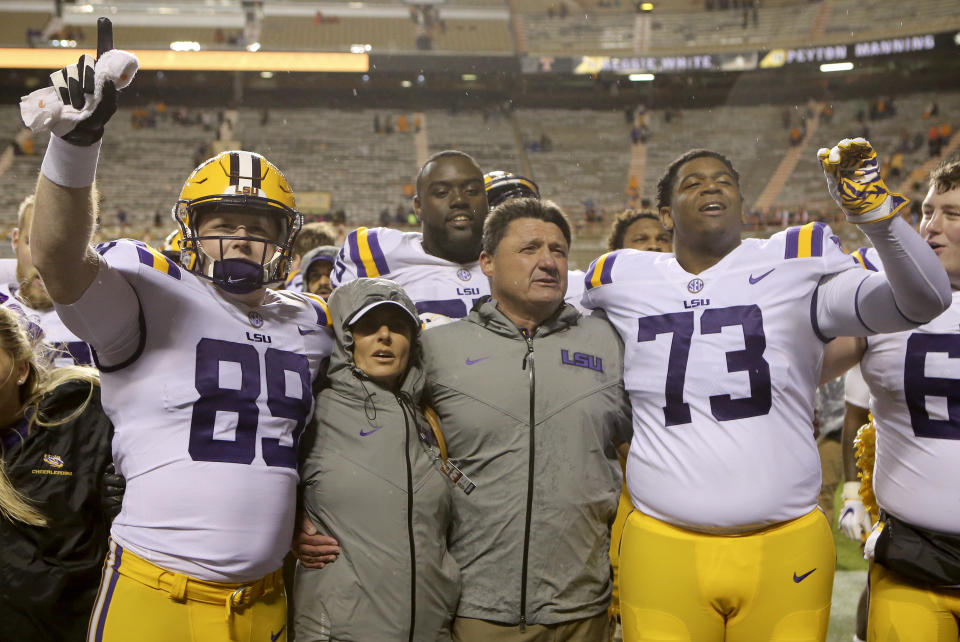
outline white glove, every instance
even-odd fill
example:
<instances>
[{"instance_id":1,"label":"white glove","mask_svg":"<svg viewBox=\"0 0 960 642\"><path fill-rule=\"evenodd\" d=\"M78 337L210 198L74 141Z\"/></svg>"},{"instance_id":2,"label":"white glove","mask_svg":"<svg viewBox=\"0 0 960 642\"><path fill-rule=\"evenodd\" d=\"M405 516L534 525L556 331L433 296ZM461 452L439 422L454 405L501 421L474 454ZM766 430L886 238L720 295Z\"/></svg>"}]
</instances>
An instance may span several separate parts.
<instances>
[{"instance_id":1,"label":"white glove","mask_svg":"<svg viewBox=\"0 0 960 642\"><path fill-rule=\"evenodd\" d=\"M890 192L880 175L877 154L868 141L862 138L842 139L833 149L821 148L817 155L826 178L830 195L845 213L848 221L857 224L871 223L893 217L910 202L901 194Z\"/></svg>"},{"instance_id":2,"label":"white glove","mask_svg":"<svg viewBox=\"0 0 960 642\"><path fill-rule=\"evenodd\" d=\"M860 482L849 481L844 483L843 490L843 507L838 520L839 530L847 537L856 541L863 541L871 530L872 524L871 518L858 494Z\"/></svg>"},{"instance_id":3,"label":"white glove","mask_svg":"<svg viewBox=\"0 0 960 642\"><path fill-rule=\"evenodd\" d=\"M20 107L22 120L35 134L48 131L74 145L89 146L101 139L105 124L117 109L117 91L128 86L139 68L139 62L132 53L113 49L112 23L106 18L99 18L98 26L97 59L83 54L76 63L54 72L50 76L52 85L35 91L21 99Z\"/></svg>"}]
</instances>

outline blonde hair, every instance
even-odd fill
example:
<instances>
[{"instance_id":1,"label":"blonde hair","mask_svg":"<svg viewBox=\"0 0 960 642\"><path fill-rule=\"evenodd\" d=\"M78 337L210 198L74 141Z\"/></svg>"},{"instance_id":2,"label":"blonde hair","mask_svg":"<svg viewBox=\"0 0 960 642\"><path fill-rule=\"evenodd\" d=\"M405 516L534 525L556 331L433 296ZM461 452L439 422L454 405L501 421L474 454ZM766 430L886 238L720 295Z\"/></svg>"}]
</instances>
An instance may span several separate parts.
<instances>
[{"instance_id":1,"label":"blonde hair","mask_svg":"<svg viewBox=\"0 0 960 642\"><path fill-rule=\"evenodd\" d=\"M21 231L22 234L25 229L29 234L29 228L32 222L35 203L35 197L31 194L23 199L18 208L17 222L17 226Z\"/></svg>"},{"instance_id":2,"label":"blonde hair","mask_svg":"<svg viewBox=\"0 0 960 642\"><path fill-rule=\"evenodd\" d=\"M99 372L93 368L76 366L52 367L54 351L41 345L35 345L26 327L27 322L15 312L7 308L0 307L0 349L12 359L11 377L19 366L27 363L28 369L24 383L19 386L21 406L16 418L26 417L28 435L34 425L55 426L71 421L84 411L93 393L93 387L99 384ZM36 526L47 526L47 518L32 504L30 500L13 486L6 473L4 463L0 458L0 513L6 519ZM90 384L90 391L85 401L66 417L54 421L44 417L40 410L41 400L60 385L72 380L84 381Z\"/></svg>"}]
</instances>

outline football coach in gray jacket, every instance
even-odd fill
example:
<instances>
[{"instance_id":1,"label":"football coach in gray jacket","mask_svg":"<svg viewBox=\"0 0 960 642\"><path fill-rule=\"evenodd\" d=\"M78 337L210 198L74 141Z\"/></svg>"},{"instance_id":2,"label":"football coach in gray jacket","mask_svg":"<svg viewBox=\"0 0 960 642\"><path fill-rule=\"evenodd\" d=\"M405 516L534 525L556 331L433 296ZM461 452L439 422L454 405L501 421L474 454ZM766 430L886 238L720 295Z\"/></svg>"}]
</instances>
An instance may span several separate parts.
<instances>
[{"instance_id":1,"label":"football coach in gray jacket","mask_svg":"<svg viewBox=\"0 0 960 642\"><path fill-rule=\"evenodd\" d=\"M622 346L615 331L604 318L583 316L564 301L571 234L568 221L556 204L523 197L503 203L490 213L484 227L480 266L490 282L491 296L477 303L466 318L424 332L425 398L438 412L450 459L477 487L472 493L453 493L453 516L448 537L448 549L461 566L462 591L452 637L458 641L595 641L608 639L608 607L611 591L609 556L610 527L615 515L622 481L615 446L630 440L630 408L623 386Z\"/></svg>"}]
</instances>

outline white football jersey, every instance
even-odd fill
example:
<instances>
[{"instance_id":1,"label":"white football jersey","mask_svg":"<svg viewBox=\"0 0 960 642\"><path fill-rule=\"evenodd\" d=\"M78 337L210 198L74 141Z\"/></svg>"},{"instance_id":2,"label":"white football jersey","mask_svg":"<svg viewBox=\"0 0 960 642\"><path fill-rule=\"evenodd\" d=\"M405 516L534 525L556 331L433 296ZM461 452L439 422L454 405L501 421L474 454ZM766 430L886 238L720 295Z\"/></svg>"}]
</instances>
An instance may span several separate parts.
<instances>
[{"instance_id":1,"label":"white football jersey","mask_svg":"<svg viewBox=\"0 0 960 642\"><path fill-rule=\"evenodd\" d=\"M824 345L815 322L816 289L823 276L858 267L823 223L813 223L776 234L768 240L748 239L716 264L697 275L685 272L672 254L622 249L599 257L587 272L583 302L586 308L603 308L625 343L625 385L632 401L634 432L627 463L627 483L634 506L653 517L688 529L717 532L740 532L800 517L816 507L821 477L812 424L815 391L820 373Z\"/></svg>"},{"instance_id":2,"label":"white football jersey","mask_svg":"<svg viewBox=\"0 0 960 642\"><path fill-rule=\"evenodd\" d=\"M293 271L286 279L283 289L298 292L304 291L303 282L303 274L302 270L298 269Z\"/></svg>"},{"instance_id":3,"label":"white football jersey","mask_svg":"<svg viewBox=\"0 0 960 642\"><path fill-rule=\"evenodd\" d=\"M92 365L91 351L88 345L71 332L63 323L54 309L38 310L28 306L26 302L16 297L17 284L0 285L0 304L15 311L30 323L29 332L32 338L42 337L43 342L54 351L54 364L59 367L71 365Z\"/></svg>"},{"instance_id":4,"label":"white football jersey","mask_svg":"<svg viewBox=\"0 0 960 642\"><path fill-rule=\"evenodd\" d=\"M437 325L437 315L454 319L465 317L479 298L490 294L489 282L476 261L461 265L429 254L422 248L422 234L417 232L404 232L384 227L370 228L360 227L349 234L337 257L331 277L333 288L359 277L383 277L397 282L416 305L426 328ZM580 308L582 272L570 271L565 301Z\"/></svg>"},{"instance_id":5,"label":"white football jersey","mask_svg":"<svg viewBox=\"0 0 960 642\"><path fill-rule=\"evenodd\" d=\"M583 296L584 288L584 282L585 272L582 270L568 270L568 279L567 290L565 296L565 302L574 306L583 313L588 312L582 305L581 301Z\"/></svg>"},{"instance_id":6,"label":"white football jersey","mask_svg":"<svg viewBox=\"0 0 960 642\"><path fill-rule=\"evenodd\" d=\"M954 290L950 308L934 320L914 330L869 337L865 354L861 361L861 370L870 390L870 406L877 432L873 485L879 505L894 515L914 525L948 533L960 534L960 423L960 292Z\"/></svg>"},{"instance_id":7,"label":"white football jersey","mask_svg":"<svg viewBox=\"0 0 960 642\"><path fill-rule=\"evenodd\" d=\"M359 277L383 277L397 282L414 302L421 316L440 315L454 319L466 316L477 299L490 294L489 284L477 261L461 265L429 254L422 248L422 234L412 232L403 232L388 228L370 228L360 227L348 235L337 257L331 276L333 288Z\"/></svg>"},{"instance_id":8,"label":"white football jersey","mask_svg":"<svg viewBox=\"0 0 960 642\"><path fill-rule=\"evenodd\" d=\"M851 253L851 256L865 269L876 272L883 270L882 262L875 248L871 247L861 247Z\"/></svg>"},{"instance_id":9,"label":"white football jersey","mask_svg":"<svg viewBox=\"0 0 960 642\"><path fill-rule=\"evenodd\" d=\"M16 273L17 267L17 258L2 258L0 261L0 284L7 285L12 285L16 286L17 282L17 277Z\"/></svg>"},{"instance_id":10,"label":"white football jersey","mask_svg":"<svg viewBox=\"0 0 960 642\"><path fill-rule=\"evenodd\" d=\"M859 362L844 374L844 401L852 405L865 409L869 408L870 393L869 388L863 378Z\"/></svg>"},{"instance_id":11,"label":"white football jersey","mask_svg":"<svg viewBox=\"0 0 960 642\"><path fill-rule=\"evenodd\" d=\"M290 544L294 522L297 475L296 443L313 407L312 384L332 351L329 316L323 301L311 295L268 290L264 304L251 309L221 295L219 288L167 260L163 255L139 242L121 239L97 247L110 269L118 271L135 290L141 306L141 348L125 364L101 364L103 407L115 425L114 460L127 485L121 513L113 523L111 534L120 544L156 565L208 581L245 583L279 569ZM110 326L109 310L97 322Z\"/></svg>"}]
</instances>

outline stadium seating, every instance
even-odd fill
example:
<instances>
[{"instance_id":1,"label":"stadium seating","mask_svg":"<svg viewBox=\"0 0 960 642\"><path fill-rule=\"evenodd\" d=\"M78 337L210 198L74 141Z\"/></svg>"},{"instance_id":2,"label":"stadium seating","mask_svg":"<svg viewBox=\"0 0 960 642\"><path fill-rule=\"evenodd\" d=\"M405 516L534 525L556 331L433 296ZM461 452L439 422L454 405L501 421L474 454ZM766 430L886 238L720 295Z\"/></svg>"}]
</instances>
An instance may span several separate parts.
<instances>
[{"instance_id":1,"label":"stadium seating","mask_svg":"<svg viewBox=\"0 0 960 642\"><path fill-rule=\"evenodd\" d=\"M7 47L27 47L27 30L43 31L50 19L51 15L49 11L33 11L3 12L0 16L0 46Z\"/></svg>"},{"instance_id":2,"label":"stadium seating","mask_svg":"<svg viewBox=\"0 0 960 642\"><path fill-rule=\"evenodd\" d=\"M583 222L584 202L590 199L610 216L624 207L632 149L628 125L622 111L520 108L506 115L493 107L486 111L427 110L421 114L427 154L454 147L474 156L484 170L501 169L527 174L540 185L543 195L559 203L578 224ZM412 111L405 114L411 124L409 131L378 135L373 129L374 115L397 122L399 110L271 109L268 123L261 127L259 110L240 109L237 139L244 148L263 153L284 170L297 192L329 191L334 209L345 209L348 225L376 225L382 208L393 212L414 180L418 166ZM182 125L171 122L172 106L153 128L133 128L133 110L124 107L111 122L98 174L103 197L101 213L104 224L115 224L117 209L126 211L131 225L149 226L158 211L163 221L162 232L174 227L168 216L183 181L216 133L198 124ZM741 173L745 204L751 208L789 148L788 131L782 126L783 104L686 109L668 123L658 109L646 112L650 135L646 145L645 175L637 177L644 197L655 200L656 183L666 164L690 148L707 147L727 154ZM897 188L911 170L927 161L926 129L943 121L958 126L954 115L960 111L960 91L897 96L895 118L867 121L871 139L884 159L890 158L905 132L911 140L921 135L922 145L904 157L904 176L889 183ZM831 211L815 154L817 148L860 133L856 112L869 109L866 101L834 101L832 122L823 122L800 154L800 161L771 205L776 209ZM10 168L0 176L0 227L14 225L16 205L34 184L47 137L36 136L36 154L15 157ZM11 140L20 128L15 107L8 107L5 118L0 119L0 140ZM940 117L922 120L923 109L933 101L939 102ZM580 230L597 236L605 231L605 222ZM538 149L544 133L552 143L548 152ZM791 110L795 123L805 104Z\"/></svg>"}]
</instances>

